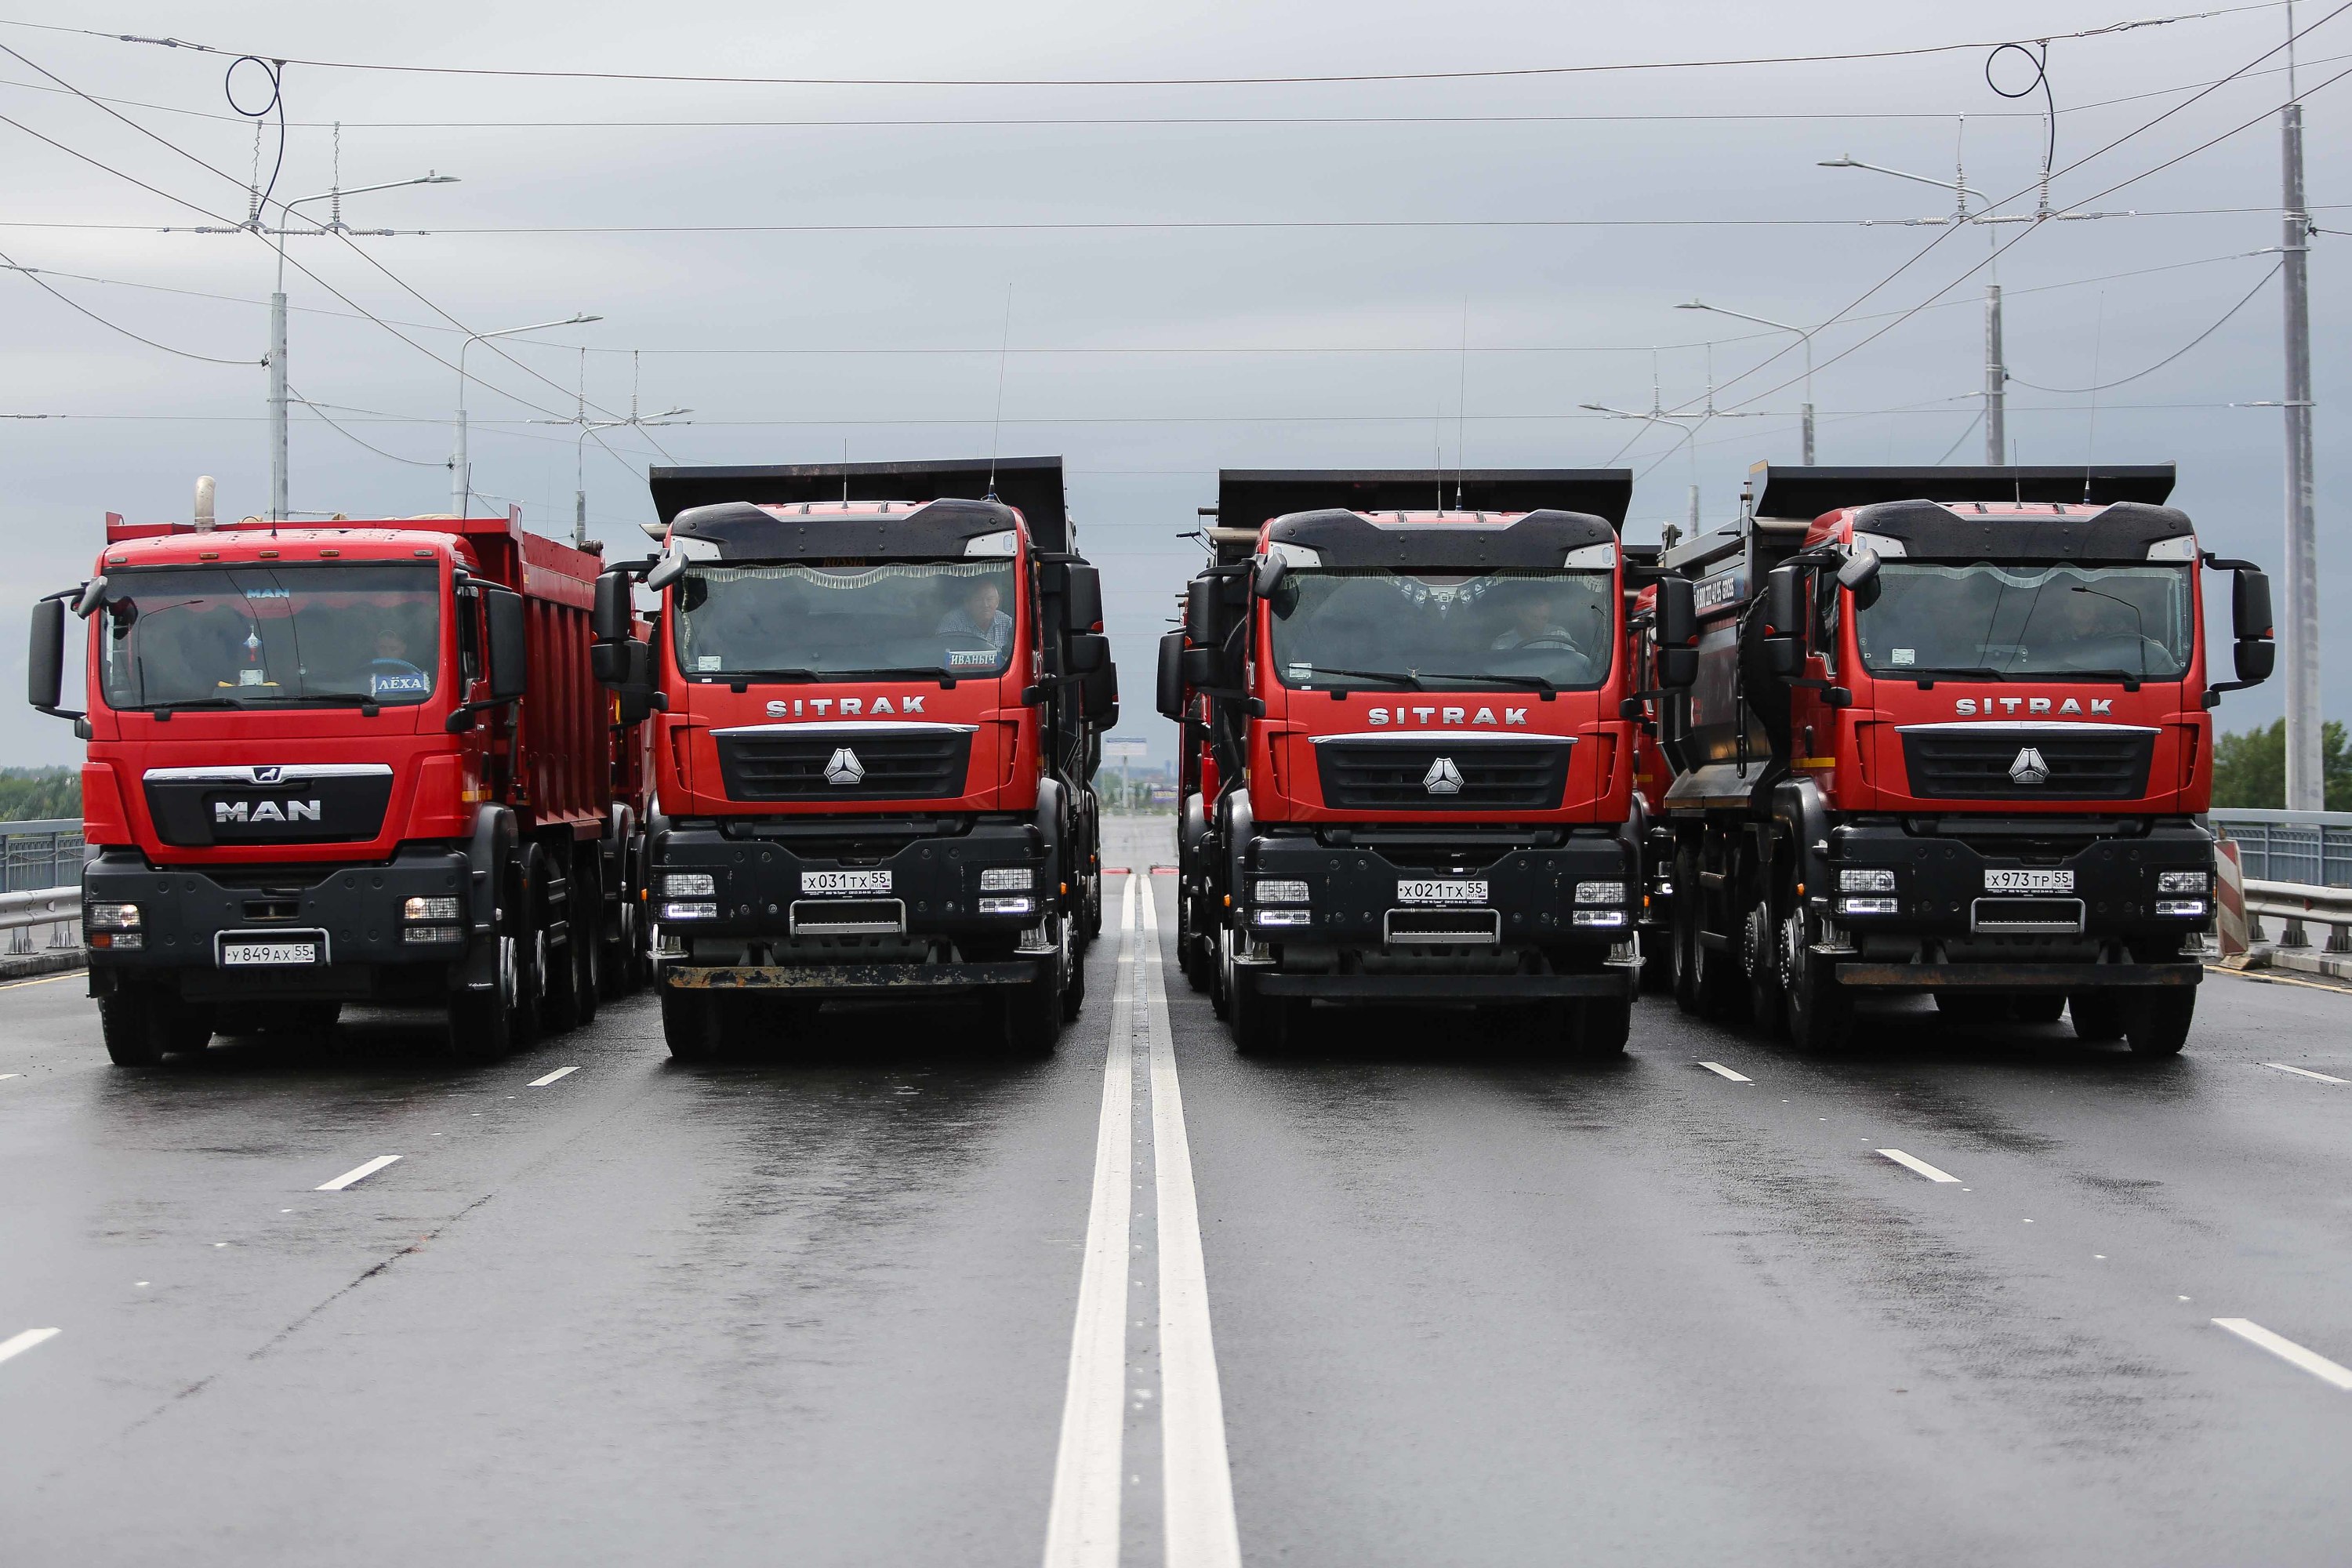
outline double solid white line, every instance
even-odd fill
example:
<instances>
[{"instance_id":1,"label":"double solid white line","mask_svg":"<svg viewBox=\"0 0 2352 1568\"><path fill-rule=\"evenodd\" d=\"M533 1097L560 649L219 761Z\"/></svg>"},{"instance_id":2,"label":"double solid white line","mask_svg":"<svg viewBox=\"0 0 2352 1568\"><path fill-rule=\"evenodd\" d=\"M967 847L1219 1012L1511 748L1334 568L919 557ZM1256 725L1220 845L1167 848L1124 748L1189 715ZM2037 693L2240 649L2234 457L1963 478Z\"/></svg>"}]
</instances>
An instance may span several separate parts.
<instances>
[{"instance_id":1,"label":"double solid white line","mask_svg":"<svg viewBox=\"0 0 2352 1568\"><path fill-rule=\"evenodd\" d=\"M1134 1061L1139 1022L1150 1053L1159 1268L1158 1279L1164 1549L1166 1562L1180 1568L1238 1568L1240 1556L1192 1167L1156 941L1157 921L1148 883L1130 874L1122 905L1120 956L1113 1001L1091 1204L1044 1559L1045 1568L1116 1568L1119 1559L1131 1229Z\"/></svg>"}]
</instances>

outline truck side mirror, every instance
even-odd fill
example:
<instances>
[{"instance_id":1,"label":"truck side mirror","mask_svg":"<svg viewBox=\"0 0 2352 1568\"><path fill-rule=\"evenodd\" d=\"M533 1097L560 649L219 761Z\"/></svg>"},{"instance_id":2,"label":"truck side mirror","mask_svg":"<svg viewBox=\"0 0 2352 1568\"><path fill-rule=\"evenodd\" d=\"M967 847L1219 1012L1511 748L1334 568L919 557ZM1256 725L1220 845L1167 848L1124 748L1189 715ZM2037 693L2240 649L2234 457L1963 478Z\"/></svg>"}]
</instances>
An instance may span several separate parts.
<instances>
[{"instance_id":1,"label":"truck side mirror","mask_svg":"<svg viewBox=\"0 0 2352 1568\"><path fill-rule=\"evenodd\" d=\"M655 650L651 644L634 640L616 646L623 656L623 678L615 686L616 717L623 726L632 726L645 720L656 706L656 693L654 689Z\"/></svg>"},{"instance_id":2,"label":"truck side mirror","mask_svg":"<svg viewBox=\"0 0 2352 1568\"><path fill-rule=\"evenodd\" d=\"M1066 581L1063 602L1066 629L1074 632L1099 632L1103 626L1104 616L1098 568L1087 563L1073 562L1065 564Z\"/></svg>"},{"instance_id":3,"label":"truck side mirror","mask_svg":"<svg viewBox=\"0 0 2352 1568\"><path fill-rule=\"evenodd\" d=\"M1217 642L1216 580L1205 577L1196 577L1187 584L1184 617L1184 630L1189 640L1196 647L1206 647Z\"/></svg>"},{"instance_id":4,"label":"truck side mirror","mask_svg":"<svg viewBox=\"0 0 2352 1568\"><path fill-rule=\"evenodd\" d=\"M1267 556L1260 563L1255 571L1253 582L1253 588L1256 597L1267 600L1275 596L1286 574L1287 565L1285 558L1279 554Z\"/></svg>"},{"instance_id":5,"label":"truck side mirror","mask_svg":"<svg viewBox=\"0 0 2352 1568\"><path fill-rule=\"evenodd\" d=\"M1762 628L1768 668L1776 676L1786 679L1801 673L1803 647L1797 634L1802 621L1801 568L1785 563L1768 574L1763 605L1765 623Z\"/></svg>"},{"instance_id":6,"label":"truck side mirror","mask_svg":"<svg viewBox=\"0 0 2352 1568\"><path fill-rule=\"evenodd\" d=\"M1861 596L1874 584L1881 567L1881 559L1875 552L1865 547L1852 552L1839 568L1836 575L1839 585Z\"/></svg>"},{"instance_id":7,"label":"truck side mirror","mask_svg":"<svg viewBox=\"0 0 2352 1568\"><path fill-rule=\"evenodd\" d=\"M1067 647L1067 668L1069 673L1081 676L1090 675L1110 664L1108 638L1098 633L1078 632L1070 637Z\"/></svg>"},{"instance_id":8,"label":"truck side mirror","mask_svg":"<svg viewBox=\"0 0 2352 1568\"><path fill-rule=\"evenodd\" d=\"M1079 682L1082 710L1089 725L1100 728L1116 726L1118 705L1118 690L1116 667L1107 657L1097 668L1083 675Z\"/></svg>"},{"instance_id":9,"label":"truck side mirror","mask_svg":"<svg viewBox=\"0 0 2352 1568\"><path fill-rule=\"evenodd\" d=\"M2265 573L2249 568L2237 570L2233 575L2232 610L2233 637L2242 644L2251 640L2268 640L2274 635L2270 582Z\"/></svg>"},{"instance_id":10,"label":"truck side mirror","mask_svg":"<svg viewBox=\"0 0 2352 1568\"><path fill-rule=\"evenodd\" d=\"M632 609L628 574L621 571L607 571L599 575L595 582L593 605L592 613L592 635L598 643L619 643L629 636L629 621Z\"/></svg>"},{"instance_id":11,"label":"truck side mirror","mask_svg":"<svg viewBox=\"0 0 2352 1568\"><path fill-rule=\"evenodd\" d=\"M1698 671L1698 651L1694 648L1670 648L1662 647L1656 652L1656 681L1662 690L1685 690L1695 685Z\"/></svg>"},{"instance_id":12,"label":"truck side mirror","mask_svg":"<svg viewBox=\"0 0 2352 1568\"><path fill-rule=\"evenodd\" d=\"M628 675L629 651L634 643L614 641L598 641L590 647L591 677L606 689L616 689L627 682Z\"/></svg>"},{"instance_id":13,"label":"truck side mirror","mask_svg":"<svg viewBox=\"0 0 2352 1568\"><path fill-rule=\"evenodd\" d=\"M1657 583L1654 637L1661 650L1686 649L1696 644L1699 633L1695 601L1695 585L1687 577L1664 577Z\"/></svg>"},{"instance_id":14,"label":"truck side mirror","mask_svg":"<svg viewBox=\"0 0 2352 1568\"><path fill-rule=\"evenodd\" d=\"M1182 722L1185 700L1185 685L1181 667L1186 635L1181 630L1170 630L1160 638L1158 648L1156 706L1162 717L1175 722Z\"/></svg>"},{"instance_id":15,"label":"truck side mirror","mask_svg":"<svg viewBox=\"0 0 2352 1568\"><path fill-rule=\"evenodd\" d=\"M490 588L484 590L483 602L488 636L489 700L493 702L515 701L524 696L528 673L528 638L523 595L508 589Z\"/></svg>"},{"instance_id":16,"label":"truck side mirror","mask_svg":"<svg viewBox=\"0 0 2352 1568\"><path fill-rule=\"evenodd\" d=\"M63 673L65 604L62 599L52 597L38 601L33 607L27 660L27 701L34 709L55 713L60 702Z\"/></svg>"},{"instance_id":17,"label":"truck side mirror","mask_svg":"<svg viewBox=\"0 0 2352 1568\"><path fill-rule=\"evenodd\" d=\"M2273 671L2275 659L2275 644L2267 638L2243 638L2234 643L2234 668L2237 685L2242 687L2258 684L2267 679Z\"/></svg>"},{"instance_id":18,"label":"truck side mirror","mask_svg":"<svg viewBox=\"0 0 2352 1568\"><path fill-rule=\"evenodd\" d=\"M683 574L688 563L688 559L683 554L672 553L665 556L648 571L645 579L646 587L651 591L659 592Z\"/></svg>"},{"instance_id":19,"label":"truck side mirror","mask_svg":"<svg viewBox=\"0 0 2352 1568\"><path fill-rule=\"evenodd\" d=\"M1199 689L1219 686L1224 672L1224 658L1221 651L1213 647L1188 647L1181 653L1180 668L1182 684L1188 688Z\"/></svg>"}]
</instances>

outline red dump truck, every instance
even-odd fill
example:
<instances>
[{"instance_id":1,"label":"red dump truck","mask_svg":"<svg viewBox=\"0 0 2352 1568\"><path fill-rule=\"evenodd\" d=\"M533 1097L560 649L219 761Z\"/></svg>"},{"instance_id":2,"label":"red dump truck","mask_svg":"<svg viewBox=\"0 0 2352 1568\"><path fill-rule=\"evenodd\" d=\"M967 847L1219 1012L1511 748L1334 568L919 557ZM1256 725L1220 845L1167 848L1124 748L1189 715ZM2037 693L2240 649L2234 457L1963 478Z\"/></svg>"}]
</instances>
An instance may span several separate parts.
<instances>
[{"instance_id":1,"label":"red dump truck","mask_svg":"<svg viewBox=\"0 0 2352 1568\"><path fill-rule=\"evenodd\" d=\"M71 719L86 742L84 931L106 1045L116 1062L145 1065L224 1033L331 1024L345 1002L446 1005L451 1051L482 1060L593 1016L602 990L633 974L644 765L589 666L595 555L524 531L514 515L500 519L419 518L294 528L250 520L224 526L109 521L93 578L36 604L30 641L29 700L43 712ZM60 708L68 611L83 620L87 708Z\"/></svg>"},{"instance_id":2,"label":"red dump truck","mask_svg":"<svg viewBox=\"0 0 2352 1568\"><path fill-rule=\"evenodd\" d=\"M1648 879L1653 907L1669 910L1674 991L1687 1011L1748 1017L1818 1049L1846 1044L1860 995L1921 992L1969 1019L2071 1020L2077 1037L2169 1055L2185 1044L2201 971L2196 950L2212 918L2213 837L2199 820L2210 803L2213 707L2223 693L2265 679L2273 661L2268 580L2255 566L2203 552L2188 516L2169 505L2171 466L1955 468L1758 468L1743 515L1730 527L1675 544L1663 563L1692 584L1697 625L1666 615L1650 622L1651 656L1689 689L1655 700L1659 770L1648 771ZM2232 573L2232 680L2216 679L2200 609L2209 574Z\"/></svg>"}]
</instances>

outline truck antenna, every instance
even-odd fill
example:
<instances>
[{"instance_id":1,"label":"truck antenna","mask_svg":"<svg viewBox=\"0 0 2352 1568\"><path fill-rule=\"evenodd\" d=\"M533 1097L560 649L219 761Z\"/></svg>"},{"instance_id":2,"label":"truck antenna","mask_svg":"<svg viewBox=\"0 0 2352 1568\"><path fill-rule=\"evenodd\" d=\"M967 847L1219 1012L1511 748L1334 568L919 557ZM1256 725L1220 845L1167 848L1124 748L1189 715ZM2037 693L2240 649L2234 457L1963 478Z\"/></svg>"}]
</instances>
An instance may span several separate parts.
<instances>
[{"instance_id":1,"label":"truck antenna","mask_svg":"<svg viewBox=\"0 0 2352 1568\"><path fill-rule=\"evenodd\" d=\"M845 506L849 503L851 484L849 450L850 447L849 439L845 435L844 439L842 502ZM993 487L992 475L992 491Z\"/></svg>"},{"instance_id":2,"label":"truck antenna","mask_svg":"<svg viewBox=\"0 0 2352 1568\"><path fill-rule=\"evenodd\" d=\"M2095 452L2097 402L2103 343L2105 289L2099 292L2095 336L2094 364L2090 393L2084 479L2083 502L2087 505L2091 500L2093 459Z\"/></svg>"},{"instance_id":3,"label":"truck antenna","mask_svg":"<svg viewBox=\"0 0 2352 1568\"><path fill-rule=\"evenodd\" d=\"M1466 386L1468 298L1465 294L1462 314L1457 389L1456 510L1463 510L1466 441ZM1441 510L1442 507L1442 484L1441 480Z\"/></svg>"},{"instance_id":4,"label":"truck antenna","mask_svg":"<svg viewBox=\"0 0 2352 1568\"><path fill-rule=\"evenodd\" d=\"M1000 351L999 378L992 431L992 445L988 488L985 499L992 502L997 500L996 484L996 469L1001 433L1002 409L1005 379L1006 362L1009 354L1009 331L1013 296L1013 285L1008 282Z\"/></svg>"}]
</instances>

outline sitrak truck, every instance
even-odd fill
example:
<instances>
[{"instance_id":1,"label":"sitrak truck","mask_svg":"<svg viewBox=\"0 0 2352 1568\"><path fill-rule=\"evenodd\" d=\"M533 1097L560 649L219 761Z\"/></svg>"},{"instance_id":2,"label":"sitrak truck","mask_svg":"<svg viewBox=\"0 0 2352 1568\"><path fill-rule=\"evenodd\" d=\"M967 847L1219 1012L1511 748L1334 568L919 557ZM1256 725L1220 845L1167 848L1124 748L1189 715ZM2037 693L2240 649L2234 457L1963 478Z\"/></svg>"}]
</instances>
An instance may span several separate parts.
<instances>
[{"instance_id":1,"label":"sitrak truck","mask_svg":"<svg viewBox=\"0 0 2352 1568\"><path fill-rule=\"evenodd\" d=\"M1183 859L1187 962L1210 965L1213 993L1244 1051L1276 1048L1314 1004L1516 1005L1555 1046L1609 1054L1624 1048L1639 963L1633 925L1639 867L1628 824L1633 759L1621 524L1632 485L1625 469L1467 471L1229 471L1221 476L1213 562L1188 585L1184 628L1163 640L1158 692L1161 712L1187 725L1188 777L1213 783L1215 794L1188 812Z\"/></svg>"},{"instance_id":2,"label":"sitrak truck","mask_svg":"<svg viewBox=\"0 0 2352 1568\"><path fill-rule=\"evenodd\" d=\"M149 1064L223 1034L330 1025L345 1002L446 1006L452 1050L483 1060L593 1016L602 991L634 975L631 877L642 846L632 742L591 673L589 623L598 558L525 530L508 519L424 518L295 528L261 522L128 523L112 515L92 579L36 604L27 674L33 706L73 721L85 741L83 927L107 1050L118 1063ZM88 694L83 710L60 707L68 612L82 618Z\"/></svg>"},{"instance_id":3,"label":"sitrak truck","mask_svg":"<svg viewBox=\"0 0 2352 1568\"><path fill-rule=\"evenodd\" d=\"M2071 1021L2075 1036L2162 1056L2183 1047L2201 973L2198 952L2212 918L2213 837L2200 820L2210 801L2214 706L2223 693L2266 679L2273 658L2268 581L2253 565L2202 552L2189 517L2169 505L2171 466L2032 468L1758 468L1736 524L1675 545L1664 562L1692 583L1698 614L1696 685L1656 703L1667 786L1650 805L1652 899L1670 904L1674 992L1685 1010L1746 1017L1821 1049L1847 1044L1862 995L1922 992L1967 1020ZM2207 580L2231 573L2231 680L2216 679L2200 607ZM1690 638L1651 634L1654 654Z\"/></svg>"},{"instance_id":4,"label":"sitrak truck","mask_svg":"<svg viewBox=\"0 0 2352 1568\"><path fill-rule=\"evenodd\" d=\"M1118 702L1097 570L1075 552L1058 458L809 466L655 468L650 479L663 548L657 558L609 571L597 586L598 673L614 685L624 714L652 713L655 794L647 873L664 1031L677 1058L703 1057L755 1012L785 1036L807 1027L822 1004L835 1000L977 1001L1014 1049L1048 1049L1084 999L1083 946L1101 923L1100 858L1093 780ZM660 596L652 641L633 640L623 628L638 584Z\"/></svg>"}]
</instances>

